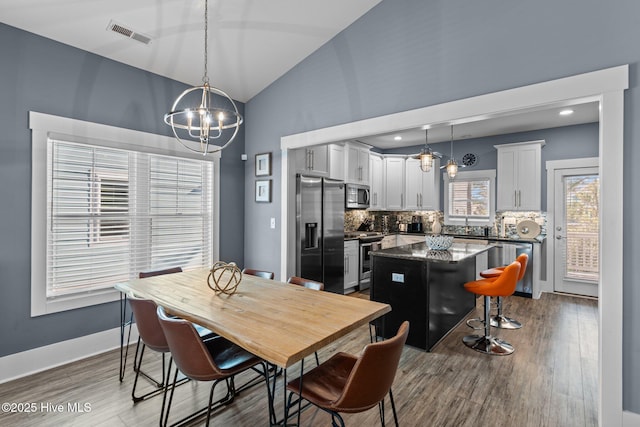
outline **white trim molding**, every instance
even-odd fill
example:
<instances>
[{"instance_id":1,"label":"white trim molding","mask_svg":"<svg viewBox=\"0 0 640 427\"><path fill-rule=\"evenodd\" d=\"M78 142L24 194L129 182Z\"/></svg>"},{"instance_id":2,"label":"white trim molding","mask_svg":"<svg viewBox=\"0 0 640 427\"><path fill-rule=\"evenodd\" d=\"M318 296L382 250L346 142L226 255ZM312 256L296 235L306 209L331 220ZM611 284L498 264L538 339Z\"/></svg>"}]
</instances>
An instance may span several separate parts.
<instances>
[{"instance_id":1,"label":"white trim molding","mask_svg":"<svg viewBox=\"0 0 640 427\"><path fill-rule=\"evenodd\" d=\"M112 350L119 347L120 333L120 327L81 337L60 342L5 356L0 358L0 384L50 369ZM139 337L137 327L134 322L131 329L130 343L135 343ZM129 362L133 364L133 354L129 354ZM117 372L114 372L114 382L117 377Z\"/></svg>"},{"instance_id":2,"label":"white trim molding","mask_svg":"<svg viewBox=\"0 0 640 427\"><path fill-rule=\"evenodd\" d=\"M46 114L29 111L29 126L32 131L31 232L31 313L32 317L115 301L119 299L119 293L113 289L105 289L48 299L46 289L46 268L47 256L46 252L47 220L47 166L51 160L48 145L49 138L62 138L69 141L78 141L111 148L137 151L175 157L213 162L213 178L214 182L212 242L213 259L219 259L219 236L220 164L221 152L215 152L206 157L186 150L172 137Z\"/></svg>"},{"instance_id":3,"label":"white trim molding","mask_svg":"<svg viewBox=\"0 0 640 427\"><path fill-rule=\"evenodd\" d=\"M539 110L548 106L567 106L596 101L600 103L599 165L601 178L601 236L606 235L608 239L601 239L601 281L607 283L607 294L599 292L598 409L598 421L600 426L620 426L623 422L622 395L622 350L623 236L623 196L619 189L623 187L623 153L624 91L629 88L629 64L619 66L445 103L281 137L281 147L283 151L321 144L331 143L440 123L458 124L511 113ZM283 220L281 269L284 278L289 272L287 262L295 256L295 245L286 242L292 242L291 233L295 234L294 223L285 228ZM282 219L287 218L294 200L284 191L291 188L288 162L282 162Z\"/></svg>"},{"instance_id":4,"label":"white trim molding","mask_svg":"<svg viewBox=\"0 0 640 427\"><path fill-rule=\"evenodd\" d=\"M640 414L635 413L627 411L623 411L623 422L622 426L625 427L636 427L640 426Z\"/></svg>"}]
</instances>

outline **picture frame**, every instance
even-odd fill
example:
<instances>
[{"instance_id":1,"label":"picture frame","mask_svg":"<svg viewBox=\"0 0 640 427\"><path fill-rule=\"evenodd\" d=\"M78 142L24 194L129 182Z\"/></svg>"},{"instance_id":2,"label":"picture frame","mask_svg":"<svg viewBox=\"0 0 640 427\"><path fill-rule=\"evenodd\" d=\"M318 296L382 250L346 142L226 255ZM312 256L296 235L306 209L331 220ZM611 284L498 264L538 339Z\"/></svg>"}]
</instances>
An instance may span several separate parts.
<instances>
[{"instance_id":1,"label":"picture frame","mask_svg":"<svg viewBox=\"0 0 640 427\"><path fill-rule=\"evenodd\" d=\"M270 203L272 196L272 190L271 179L267 180L256 180L255 189L255 202L262 203Z\"/></svg>"},{"instance_id":2,"label":"picture frame","mask_svg":"<svg viewBox=\"0 0 640 427\"><path fill-rule=\"evenodd\" d=\"M261 153L255 155L255 176L270 176L272 172L271 171L271 164L272 156L271 151L267 153Z\"/></svg>"}]
</instances>

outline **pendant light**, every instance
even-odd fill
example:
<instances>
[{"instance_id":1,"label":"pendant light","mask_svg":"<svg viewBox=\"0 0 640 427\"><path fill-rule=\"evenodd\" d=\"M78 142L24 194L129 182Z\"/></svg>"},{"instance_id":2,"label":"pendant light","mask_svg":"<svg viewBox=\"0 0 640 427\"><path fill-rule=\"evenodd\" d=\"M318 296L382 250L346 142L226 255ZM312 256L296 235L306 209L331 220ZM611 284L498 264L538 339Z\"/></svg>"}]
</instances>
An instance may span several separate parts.
<instances>
[{"instance_id":1,"label":"pendant light","mask_svg":"<svg viewBox=\"0 0 640 427\"><path fill-rule=\"evenodd\" d=\"M169 113L165 114L164 119L165 123L171 126L174 136L187 149L204 155L222 150L228 146L235 138L243 121L243 117L239 112L235 103L225 92L210 85L207 72L208 52L208 0L205 0L204 17L204 74L202 80L203 84L186 90L176 99ZM212 144L216 149L211 149Z\"/></svg>"},{"instance_id":2,"label":"pendant light","mask_svg":"<svg viewBox=\"0 0 640 427\"><path fill-rule=\"evenodd\" d=\"M434 158L434 154L431 149L428 145L428 129L425 128L425 148L421 150L421 152L418 157L420 161L420 167L423 172L429 172L433 166Z\"/></svg>"},{"instance_id":3,"label":"pendant light","mask_svg":"<svg viewBox=\"0 0 640 427\"><path fill-rule=\"evenodd\" d=\"M458 170L458 165L453 156L453 125L451 125L451 154L446 166L446 170L449 178L454 179L457 174Z\"/></svg>"}]
</instances>

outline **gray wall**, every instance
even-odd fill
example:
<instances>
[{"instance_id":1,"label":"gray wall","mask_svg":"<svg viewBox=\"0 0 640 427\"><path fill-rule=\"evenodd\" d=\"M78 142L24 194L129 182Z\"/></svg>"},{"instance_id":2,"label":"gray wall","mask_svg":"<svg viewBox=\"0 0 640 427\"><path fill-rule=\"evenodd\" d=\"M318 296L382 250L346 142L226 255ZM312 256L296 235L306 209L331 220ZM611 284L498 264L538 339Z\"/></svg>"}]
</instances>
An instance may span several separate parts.
<instances>
[{"instance_id":1,"label":"gray wall","mask_svg":"<svg viewBox=\"0 0 640 427\"><path fill-rule=\"evenodd\" d=\"M277 233L268 228L270 216L279 217L280 195L280 138L286 135L522 86L628 63L630 67L630 89L625 93L624 166L624 182L639 182L640 151L636 142L640 131L637 111L640 107L640 92L637 88L640 30L637 20L640 15L640 3L636 0L562 0L515 1L499 0L470 1L464 0L383 0L380 4L247 103L246 149L250 155L266 151L274 152L274 203L259 206L252 201L252 178L246 182L246 227L252 231L245 238L245 262L279 272L280 259L279 220ZM640 310L640 288L636 283L633 266L640 257L639 240L640 224L633 219L640 208L640 193L629 185L624 187L624 225L627 237L623 243L624 257L624 409L640 413Z\"/></svg>"},{"instance_id":2,"label":"gray wall","mask_svg":"<svg viewBox=\"0 0 640 427\"><path fill-rule=\"evenodd\" d=\"M592 157L598 157L599 127L598 123L587 124L500 135L495 136L454 141L454 157L459 163L465 153L474 153L477 157L477 163L473 167L469 167L459 170L463 171L497 169L497 152L494 145L540 140L545 140L545 145L542 149L541 174L542 180L541 209L546 212L547 194L546 162L552 160L559 160ZM445 165L452 148L449 142L429 144L432 150L446 155L440 163ZM419 152L424 145L385 150L384 154L414 154ZM444 180L441 180L440 203L441 210L444 210Z\"/></svg>"},{"instance_id":3,"label":"gray wall","mask_svg":"<svg viewBox=\"0 0 640 427\"><path fill-rule=\"evenodd\" d=\"M0 24L0 191L0 325L0 357L57 342L117 327L119 323L119 307L117 302L32 318L30 314L30 265L31 135L28 125L29 110L169 136L170 131L161 118L177 95L187 87L183 84L76 49L5 25ZM244 149L244 134L240 133L238 140L223 153L221 168L221 259L235 260L241 265L243 261L244 193L244 164L239 158Z\"/></svg>"}]
</instances>

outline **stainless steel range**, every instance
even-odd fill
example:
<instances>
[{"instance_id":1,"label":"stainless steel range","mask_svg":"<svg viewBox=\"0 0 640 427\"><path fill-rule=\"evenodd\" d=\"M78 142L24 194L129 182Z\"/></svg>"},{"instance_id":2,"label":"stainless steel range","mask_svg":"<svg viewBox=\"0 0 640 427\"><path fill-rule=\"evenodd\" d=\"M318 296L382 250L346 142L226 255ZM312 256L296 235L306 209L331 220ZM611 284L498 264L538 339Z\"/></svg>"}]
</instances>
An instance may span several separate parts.
<instances>
[{"instance_id":1,"label":"stainless steel range","mask_svg":"<svg viewBox=\"0 0 640 427\"><path fill-rule=\"evenodd\" d=\"M345 238L358 238L359 242L359 290L368 289L370 285L371 267L371 259L370 252L380 249L383 236L383 234L379 232L369 232L358 231L354 232L345 232Z\"/></svg>"}]
</instances>

